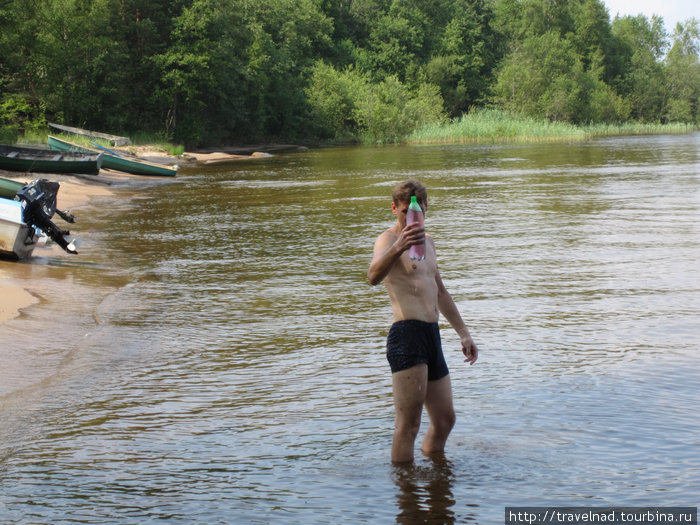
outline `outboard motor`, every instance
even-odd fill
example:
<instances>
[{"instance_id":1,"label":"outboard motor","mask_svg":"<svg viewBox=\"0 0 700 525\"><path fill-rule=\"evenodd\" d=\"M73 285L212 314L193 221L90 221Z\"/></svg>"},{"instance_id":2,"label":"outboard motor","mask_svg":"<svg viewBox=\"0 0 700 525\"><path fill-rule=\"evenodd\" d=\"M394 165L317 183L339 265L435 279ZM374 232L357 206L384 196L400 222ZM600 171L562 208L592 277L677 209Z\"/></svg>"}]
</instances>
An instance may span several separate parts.
<instances>
[{"instance_id":1,"label":"outboard motor","mask_svg":"<svg viewBox=\"0 0 700 525\"><path fill-rule=\"evenodd\" d=\"M51 219L56 212L67 222L75 223L75 217L68 213L56 209L56 199L59 187L59 183L41 179L37 179L17 192L16 198L23 203L23 222L42 231L68 253L77 254L74 243L65 238L71 232L59 228Z\"/></svg>"}]
</instances>

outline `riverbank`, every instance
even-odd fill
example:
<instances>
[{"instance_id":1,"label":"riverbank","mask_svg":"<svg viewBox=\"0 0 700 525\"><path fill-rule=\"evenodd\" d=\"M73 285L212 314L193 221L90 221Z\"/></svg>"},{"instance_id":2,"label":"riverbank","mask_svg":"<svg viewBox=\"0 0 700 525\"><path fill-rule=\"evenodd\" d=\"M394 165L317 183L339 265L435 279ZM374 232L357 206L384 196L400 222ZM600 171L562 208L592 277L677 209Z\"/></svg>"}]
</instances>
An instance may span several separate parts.
<instances>
[{"instance_id":1,"label":"riverbank","mask_svg":"<svg viewBox=\"0 0 700 525\"><path fill-rule=\"evenodd\" d=\"M206 165L266 158L272 156L272 151L277 151L298 149L299 146L279 144L241 148L185 152L180 155L172 155L159 148L149 145L130 145L112 149L124 154L132 155L143 160L169 165L187 166ZM103 169L99 177L85 176L80 178L66 175L19 173L0 170L1 177L26 183L41 176L61 183L58 198L59 209L75 211L94 197L111 196L114 192L109 188L113 183L139 177ZM15 272L17 262L0 259L0 323L19 316L22 310L37 303L39 299L32 292L30 283ZM35 248L35 255L42 250L61 250L55 246L44 248Z\"/></svg>"}]
</instances>

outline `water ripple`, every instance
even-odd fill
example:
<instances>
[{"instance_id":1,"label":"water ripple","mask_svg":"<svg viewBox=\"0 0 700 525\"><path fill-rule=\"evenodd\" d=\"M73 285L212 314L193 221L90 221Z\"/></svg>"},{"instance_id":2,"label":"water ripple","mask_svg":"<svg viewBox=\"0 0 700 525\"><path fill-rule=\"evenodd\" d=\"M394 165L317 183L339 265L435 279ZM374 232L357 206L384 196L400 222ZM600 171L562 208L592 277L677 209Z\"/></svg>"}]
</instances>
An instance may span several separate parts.
<instances>
[{"instance_id":1,"label":"water ripple","mask_svg":"<svg viewBox=\"0 0 700 525\"><path fill-rule=\"evenodd\" d=\"M497 523L505 505L691 505L700 491L696 384L700 378L697 351L700 308L698 134L685 136L616 138L575 145L329 149L185 174L174 184L124 188L135 199L94 210L84 263L32 265L40 303L3 326L0 457L3 486L0 509L4 519L20 523L109 523L166 521L174 523L360 523L421 522L431 517L446 523ZM365 283L373 238L393 222L388 193L394 183L410 175L425 180L431 191L427 226L437 243L441 274L483 351L476 367L464 366L456 334L441 320L446 358L451 371L458 421L443 459L419 457L412 467L392 467L388 461L393 415L390 378L383 348L391 316L384 289Z\"/></svg>"}]
</instances>

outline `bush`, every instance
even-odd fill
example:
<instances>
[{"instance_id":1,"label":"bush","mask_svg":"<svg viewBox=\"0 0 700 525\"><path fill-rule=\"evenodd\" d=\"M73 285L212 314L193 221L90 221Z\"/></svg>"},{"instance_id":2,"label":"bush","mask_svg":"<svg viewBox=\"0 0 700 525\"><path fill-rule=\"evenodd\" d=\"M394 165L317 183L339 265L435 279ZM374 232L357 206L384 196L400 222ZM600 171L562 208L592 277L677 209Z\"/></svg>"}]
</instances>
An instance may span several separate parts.
<instances>
[{"instance_id":1,"label":"bush","mask_svg":"<svg viewBox=\"0 0 700 525\"><path fill-rule=\"evenodd\" d=\"M351 68L341 72L322 62L317 62L313 70L310 84L306 90L307 99L311 110L313 133L321 138L327 138L339 140L351 138L355 135L358 125L355 119L355 99L358 93L362 93L367 90L368 78Z\"/></svg>"},{"instance_id":2,"label":"bush","mask_svg":"<svg viewBox=\"0 0 700 525\"><path fill-rule=\"evenodd\" d=\"M46 121L41 111L37 111L26 99L23 95L17 94L7 94L0 99L0 141L13 143L17 141L19 137L23 136L27 133L31 134L46 127Z\"/></svg>"},{"instance_id":3,"label":"bush","mask_svg":"<svg viewBox=\"0 0 700 525\"><path fill-rule=\"evenodd\" d=\"M592 90L590 94L589 107L589 122L600 123L617 123L625 121L629 118L631 107L628 101L618 95L607 85L602 82L598 82Z\"/></svg>"},{"instance_id":4,"label":"bush","mask_svg":"<svg viewBox=\"0 0 700 525\"><path fill-rule=\"evenodd\" d=\"M446 119L443 107L443 101L436 86L429 84L420 85L417 92L413 93L393 75L378 84L369 86L364 95L356 100L356 108L355 113L364 142L375 143L391 143L403 141L415 130L426 125L443 123Z\"/></svg>"},{"instance_id":5,"label":"bush","mask_svg":"<svg viewBox=\"0 0 700 525\"><path fill-rule=\"evenodd\" d=\"M687 100L682 100L673 98L667 103L666 113L666 117L669 122L693 122L693 113L691 105Z\"/></svg>"},{"instance_id":6,"label":"bush","mask_svg":"<svg viewBox=\"0 0 700 525\"><path fill-rule=\"evenodd\" d=\"M442 98L437 87L430 84L421 84L414 93L395 76L390 76L379 83L372 84L368 76L351 69L340 72L328 65L318 62L314 68L310 84L306 91L313 118L313 125L318 136L337 140L358 139L368 143L390 143L402 141L416 129L430 123L437 124L445 121Z\"/></svg>"}]
</instances>

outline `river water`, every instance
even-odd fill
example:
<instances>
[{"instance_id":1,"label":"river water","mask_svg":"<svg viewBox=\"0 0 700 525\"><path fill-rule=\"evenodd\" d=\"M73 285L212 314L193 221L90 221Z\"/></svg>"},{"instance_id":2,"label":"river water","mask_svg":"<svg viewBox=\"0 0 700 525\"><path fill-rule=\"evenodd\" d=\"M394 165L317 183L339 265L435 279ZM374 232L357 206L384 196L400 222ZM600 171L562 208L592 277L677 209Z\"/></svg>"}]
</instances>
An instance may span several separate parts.
<instances>
[{"instance_id":1,"label":"river water","mask_svg":"<svg viewBox=\"0 0 700 525\"><path fill-rule=\"evenodd\" d=\"M175 180L141 180L116 188L116 197L96 199L79 210L80 255L39 256L16 267L21 277L34 279L41 301L0 327L0 517L8 523L502 523L505 505L698 506L700 490L700 424L697 386L700 380L700 133L693 135L609 138L577 144L328 148L227 165L183 169ZM365 278L375 237L393 223L389 195L394 184L412 176L428 185L430 205L426 225L436 242L441 273L482 352L476 366L464 365L456 334L441 320L443 343L451 373L458 419L443 459L418 456L413 466L393 466L389 460L393 421L389 370L383 354L391 313L384 288L368 286Z\"/></svg>"}]
</instances>

